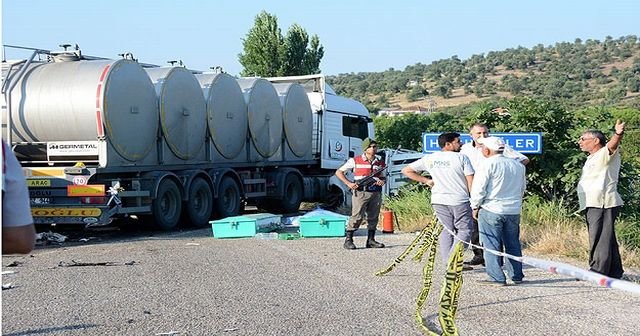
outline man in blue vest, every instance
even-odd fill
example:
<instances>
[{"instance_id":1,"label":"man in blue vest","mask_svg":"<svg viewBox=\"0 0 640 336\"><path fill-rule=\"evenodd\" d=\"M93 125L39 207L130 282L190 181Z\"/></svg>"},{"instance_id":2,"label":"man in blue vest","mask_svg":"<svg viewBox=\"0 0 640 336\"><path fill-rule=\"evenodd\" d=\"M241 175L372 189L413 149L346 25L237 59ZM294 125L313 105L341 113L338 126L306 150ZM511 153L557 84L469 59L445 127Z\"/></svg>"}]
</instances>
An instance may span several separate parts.
<instances>
[{"instance_id":1,"label":"man in blue vest","mask_svg":"<svg viewBox=\"0 0 640 336\"><path fill-rule=\"evenodd\" d=\"M335 174L348 188L352 190L352 214L349 219L346 233L346 237L343 248L351 250L356 249L353 239L354 233L366 219L368 232L368 238L366 244L366 248L383 248L385 245L374 240L375 236L382 199L381 193L385 180L384 174L381 170L386 166L380 156L376 156L377 143L374 139L365 138L362 143L363 154L348 159L346 163L337 170ZM368 185L358 184L359 181L373 174L373 179L372 183ZM350 181L345 177L345 172L351 170L354 172L354 182ZM376 170L381 172L375 174Z\"/></svg>"}]
</instances>

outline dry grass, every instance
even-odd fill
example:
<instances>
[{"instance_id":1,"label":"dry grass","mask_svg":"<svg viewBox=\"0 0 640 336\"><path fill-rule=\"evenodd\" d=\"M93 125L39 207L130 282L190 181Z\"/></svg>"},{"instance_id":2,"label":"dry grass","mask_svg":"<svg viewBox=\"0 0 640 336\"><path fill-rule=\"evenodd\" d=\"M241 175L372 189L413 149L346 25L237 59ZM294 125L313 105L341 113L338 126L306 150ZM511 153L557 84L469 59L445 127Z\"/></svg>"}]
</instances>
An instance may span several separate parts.
<instances>
[{"instance_id":1,"label":"dry grass","mask_svg":"<svg viewBox=\"0 0 640 336\"><path fill-rule=\"evenodd\" d=\"M589 243L586 231L581 229L572 223L557 223L549 225L539 226L540 225L533 226L523 222L521 225L521 239L524 249L532 254L564 256L581 260L588 260Z\"/></svg>"}]
</instances>

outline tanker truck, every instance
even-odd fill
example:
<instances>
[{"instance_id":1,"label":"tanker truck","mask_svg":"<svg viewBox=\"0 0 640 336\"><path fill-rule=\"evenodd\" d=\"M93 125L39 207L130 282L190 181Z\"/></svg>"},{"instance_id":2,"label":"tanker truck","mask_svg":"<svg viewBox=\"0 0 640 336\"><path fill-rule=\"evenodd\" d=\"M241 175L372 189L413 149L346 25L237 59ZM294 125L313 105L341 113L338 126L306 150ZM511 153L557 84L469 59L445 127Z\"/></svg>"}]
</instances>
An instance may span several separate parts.
<instances>
[{"instance_id":1,"label":"tanker truck","mask_svg":"<svg viewBox=\"0 0 640 336\"><path fill-rule=\"evenodd\" d=\"M115 219L132 215L163 230L171 230L182 224L195 227L206 227L210 219L237 215L249 203L271 212L296 213L302 201L321 202L333 207L350 203L350 192L332 175L349 157L359 153L362 139L373 136L373 125L366 108L359 102L336 94L321 75L269 78L237 78L221 72L210 73L191 70L181 66L162 67L138 62L128 53L121 60L86 56L78 49L56 51L8 46L30 51L30 58L2 62L3 121L1 134L22 164L29 190L35 224L78 224L88 226L108 225Z\"/></svg>"}]
</instances>

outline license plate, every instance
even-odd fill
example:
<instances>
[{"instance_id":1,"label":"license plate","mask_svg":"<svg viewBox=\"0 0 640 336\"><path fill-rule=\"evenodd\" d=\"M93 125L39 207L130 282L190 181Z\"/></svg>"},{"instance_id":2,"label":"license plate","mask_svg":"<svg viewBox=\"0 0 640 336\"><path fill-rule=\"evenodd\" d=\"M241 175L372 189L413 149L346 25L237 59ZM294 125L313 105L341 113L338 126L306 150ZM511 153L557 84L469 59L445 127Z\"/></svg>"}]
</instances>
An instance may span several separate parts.
<instances>
[{"instance_id":1,"label":"license plate","mask_svg":"<svg viewBox=\"0 0 640 336\"><path fill-rule=\"evenodd\" d=\"M99 217L103 211L98 208L43 208L39 207L37 208L31 208L32 216L37 217L95 217Z\"/></svg>"},{"instance_id":2,"label":"license plate","mask_svg":"<svg viewBox=\"0 0 640 336\"><path fill-rule=\"evenodd\" d=\"M51 185L51 180L47 179L27 179L27 186L30 187L50 187Z\"/></svg>"}]
</instances>

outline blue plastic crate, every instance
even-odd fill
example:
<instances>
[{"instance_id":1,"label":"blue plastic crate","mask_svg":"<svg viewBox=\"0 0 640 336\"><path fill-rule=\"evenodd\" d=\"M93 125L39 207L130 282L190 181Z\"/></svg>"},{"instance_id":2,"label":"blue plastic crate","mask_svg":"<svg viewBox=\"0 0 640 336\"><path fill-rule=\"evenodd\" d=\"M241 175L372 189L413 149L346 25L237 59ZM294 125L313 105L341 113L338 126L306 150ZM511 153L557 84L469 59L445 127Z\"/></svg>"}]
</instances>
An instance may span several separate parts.
<instances>
[{"instance_id":1,"label":"blue plastic crate","mask_svg":"<svg viewBox=\"0 0 640 336\"><path fill-rule=\"evenodd\" d=\"M327 216L310 216L308 217L300 217L299 221L300 225L300 235L303 237L341 237L345 236L345 228L348 217Z\"/></svg>"}]
</instances>

